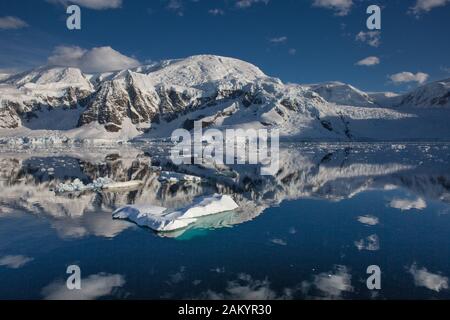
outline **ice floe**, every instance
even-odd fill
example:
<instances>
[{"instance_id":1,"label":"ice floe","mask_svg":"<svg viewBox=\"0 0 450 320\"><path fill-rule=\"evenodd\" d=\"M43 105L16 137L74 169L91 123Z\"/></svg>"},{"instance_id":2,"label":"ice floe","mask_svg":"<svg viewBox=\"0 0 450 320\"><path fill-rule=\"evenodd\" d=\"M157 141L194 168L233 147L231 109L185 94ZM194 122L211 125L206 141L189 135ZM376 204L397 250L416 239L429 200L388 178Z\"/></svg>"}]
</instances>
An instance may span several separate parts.
<instances>
[{"instance_id":1,"label":"ice floe","mask_svg":"<svg viewBox=\"0 0 450 320\"><path fill-rule=\"evenodd\" d=\"M195 200L194 203L186 207L178 209L169 209L162 207L150 205L142 205L138 206L134 205L125 206L118 209L113 213L113 217L117 219L127 219L141 226L147 227L160 232L169 232L185 228L196 222L198 218L206 216L234 210L238 208L237 204L230 196L217 194L207 197L200 197Z\"/></svg>"}]
</instances>

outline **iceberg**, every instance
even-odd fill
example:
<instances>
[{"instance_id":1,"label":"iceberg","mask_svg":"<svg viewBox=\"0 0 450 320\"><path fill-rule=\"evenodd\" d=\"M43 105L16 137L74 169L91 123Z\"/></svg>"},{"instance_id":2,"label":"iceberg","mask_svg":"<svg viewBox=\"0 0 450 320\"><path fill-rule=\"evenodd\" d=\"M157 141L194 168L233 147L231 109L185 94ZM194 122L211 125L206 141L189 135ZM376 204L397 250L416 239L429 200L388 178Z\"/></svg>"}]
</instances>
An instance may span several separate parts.
<instances>
[{"instance_id":1,"label":"iceberg","mask_svg":"<svg viewBox=\"0 0 450 320\"><path fill-rule=\"evenodd\" d=\"M238 208L237 204L230 196L217 194L207 197L200 197L193 201L194 203L186 207L178 209L169 209L162 207L150 205L130 205L122 207L113 212L113 218L130 220L140 226L143 226L159 232L168 232L183 229L196 222L199 218L220 213L234 210Z\"/></svg>"}]
</instances>

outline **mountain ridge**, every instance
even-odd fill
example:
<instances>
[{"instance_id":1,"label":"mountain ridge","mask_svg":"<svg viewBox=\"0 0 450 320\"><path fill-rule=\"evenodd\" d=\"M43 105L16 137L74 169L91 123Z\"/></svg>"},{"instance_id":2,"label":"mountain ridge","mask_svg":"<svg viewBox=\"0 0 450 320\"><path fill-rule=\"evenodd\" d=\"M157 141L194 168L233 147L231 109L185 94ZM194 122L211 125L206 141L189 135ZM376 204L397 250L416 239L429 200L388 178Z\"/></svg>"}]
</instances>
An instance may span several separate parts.
<instances>
[{"instance_id":1,"label":"mountain ridge","mask_svg":"<svg viewBox=\"0 0 450 320\"><path fill-rule=\"evenodd\" d=\"M310 85L285 84L279 79L265 75L259 68L247 62L232 58L210 55L199 55L183 59L169 60L119 71L89 75L76 68L52 67L43 67L4 78L0 82L0 129L5 136L64 134L70 139L81 139L96 137L105 140L140 138L167 138L173 130L184 127L190 129L192 121L203 119L211 127L225 127L268 128L279 129L282 136L288 139L313 140L346 140L384 139L386 135L373 132L392 131L393 139L450 138L450 133L438 119L449 118L450 102L450 79L433 82L422 86L404 95L385 93L367 93L351 85L339 82L332 82ZM63 133L55 129L54 113L67 123ZM409 129L416 127L414 118L423 123L415 137L408 133ZM63 111L71 111L66 116L79 116L72 121L65 119ZM436 136L429 134L438 120ZM395 120L406 128L396 130ZM81 128L95 130L84 135Z\"/></svg>"}]
</instances>

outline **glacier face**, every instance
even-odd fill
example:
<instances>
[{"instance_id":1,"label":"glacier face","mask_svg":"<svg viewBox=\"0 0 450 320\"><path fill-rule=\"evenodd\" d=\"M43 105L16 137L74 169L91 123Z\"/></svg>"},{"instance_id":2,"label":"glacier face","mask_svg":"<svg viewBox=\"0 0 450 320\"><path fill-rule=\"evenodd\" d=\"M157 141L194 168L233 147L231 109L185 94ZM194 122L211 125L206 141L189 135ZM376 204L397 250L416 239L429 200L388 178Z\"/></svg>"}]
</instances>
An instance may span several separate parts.
<instances>
[{"instance_id":1,"label":"glacier face","mask_svg":"<svg viewBox=\"0 0 450 320\"><path fill-rule=\"evenodd\" d=\"M228 128L275 128L280 130L282 138L296 140L450 140L450 130L446 122L450 115L450 79L430 83L404 95L384 93L366 93L350 85L337 82L311 85L283 84L279 79L267 76L257 67L249 63L235 59L209 55L200 55L182 59L165 61L122 71L91 75L83 74L79 69L43 67L16 75L2 77L0 81L0 130L2 138L8 140L26 137L34 141L43 138L53 141L96 139L104 141L128 140L134 138L167 138L173 130L180 128L191 129L194 121L203 120L205 127Z\"/></svg>"}]
</instances>

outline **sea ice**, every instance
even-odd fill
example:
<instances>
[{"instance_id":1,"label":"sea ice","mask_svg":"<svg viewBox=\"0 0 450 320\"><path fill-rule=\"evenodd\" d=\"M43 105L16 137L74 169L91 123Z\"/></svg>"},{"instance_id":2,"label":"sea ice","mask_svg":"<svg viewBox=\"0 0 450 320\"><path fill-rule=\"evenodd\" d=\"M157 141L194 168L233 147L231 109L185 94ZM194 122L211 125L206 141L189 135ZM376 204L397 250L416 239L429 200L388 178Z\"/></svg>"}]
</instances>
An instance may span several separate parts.
<instances>
[{"instance_id":1,"label":"sea ice","mask_svg":"<svg viewBox=\"0 0 450 320\"><path fill-rule=\"evenodd\" d=\"M196 222L198 218L223 212L235 210L239 207L230 196L217 194L207 197L200 197L195 200L194 203L186 207L174 210L151 205L131 205L122 207L116 210L113 214L113 218L120 219L126 219L132 221L141 226L148 227L156 231L165 232L173 231L185 228Z\"/></svg>"}]
</instances>

